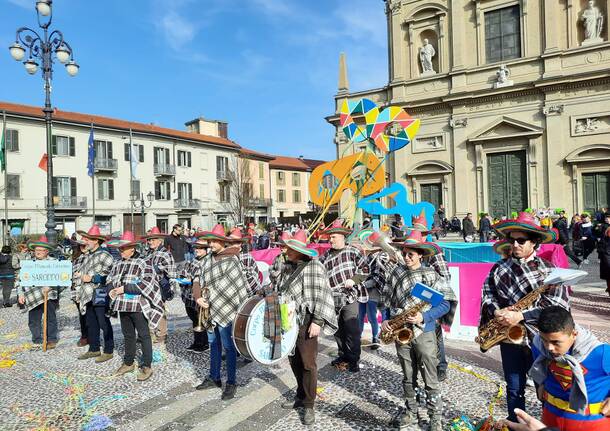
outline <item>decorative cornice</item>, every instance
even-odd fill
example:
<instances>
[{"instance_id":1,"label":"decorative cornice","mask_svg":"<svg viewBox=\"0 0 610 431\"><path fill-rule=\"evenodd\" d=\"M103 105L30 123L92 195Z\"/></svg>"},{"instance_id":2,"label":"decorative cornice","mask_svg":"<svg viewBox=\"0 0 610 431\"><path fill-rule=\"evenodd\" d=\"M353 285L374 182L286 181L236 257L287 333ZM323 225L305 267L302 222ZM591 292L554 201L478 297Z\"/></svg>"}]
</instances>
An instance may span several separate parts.
<instances>
[{"instance_id":1,"label":"decorative cornice","mask_svg":"<svg viewBox=\"0 0 610 431\"><path fill-rule=\"evenodd\" d=\"M564 104L557 104L553 105L546 105L544 106L542 111L545 116L554 115L560 115L563 113L564 109Z\"/></svg>"},{"instance_id":2,"label":"decorative cornice","mask_svg":"<svg viewBox=\"0 0 610 431\"><path fill-rule=\"evenodd\" d=\"M449 120L449 124L451 128L459 128L466 127L468 123L468 118L457 118L453 116L451 116Z\"/></svg>"}]
</instances>

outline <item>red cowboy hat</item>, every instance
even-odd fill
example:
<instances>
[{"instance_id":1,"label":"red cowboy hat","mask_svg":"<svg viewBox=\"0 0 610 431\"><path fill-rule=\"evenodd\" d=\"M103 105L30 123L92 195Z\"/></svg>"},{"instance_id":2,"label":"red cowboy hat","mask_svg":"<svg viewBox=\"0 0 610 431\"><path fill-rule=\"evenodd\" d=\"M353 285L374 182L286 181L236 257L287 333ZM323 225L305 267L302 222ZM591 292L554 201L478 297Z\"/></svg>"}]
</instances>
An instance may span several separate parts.
<instances>
[{"instance_id":1,"label":"red cowboy hat","mask_svg":"<svg viewBox=\"0 0 610 431\"><path fill-rule=\"evenodd\" d=\"M146 240L156 238L162 239L168 236L167 234L161 232L158 226L154 226L148 233L148 234L142 237L143 240Z\"/></svg>"},{"instance_id":2,"label":"red cowboy hat","mask_svg":"<svg viewBox=\"0 0 610 431\"><path fill-rule=\"evenodd\" d=\"M520 212L516 219L509 219L501 221L493 225L493 229L505 238L512 232L521 232L534 235L541 239L541 243L553 243L556 239L555 232L546 229L536 224L533 215L527 212Z\"/></svg>"},{"instance_id":3,"label":"red cowboy hat","mask_svg":"<svg viewBox=\"0 0 610 431\"><path fill-rule=\"evenodd\" d=\"M284 246L285 241L292 238L292 236L289 231L283 231L277 241L273 242L274 245Z\"/></svg>"},{"instance_id":4,"label":"red cowboy hat","mask_svg":"<svg viewBox=\"0 0 610 431\"><path fill-rule=\"evenodd\" d=\"M307 248L308 243L307 238L307 232L304 230L298 230L293 237L289 238L284 241L285 246L290 248L308 257L312 258L318 256L318 252L313 249Z\"/></svg>"},{"instance_id":5,"label":"red cowboy hat","mask_svg":"<svg viewBox=\"0 0 610 431\"><path fill-rule=\"evenodd\" d=\"M423 251L423 256L427 257L435 255L441 252L440 247L432 242L428 242L424 241L423 237L421 232L416 230L411 230L405 240L400 242L393 242L392 245L402 248L407 248L419 250Z\"/></svg>"},{"instance_id":6,"label":"red cowboy hat","mask_svg":"<svg viewBox=\"0 0 610 431\"><path fill-rule=\"evenodd\" d=\"M47 236L41 235L37 241L29 241L27 245L30 250L33 250L38 247L45 248L48 250L52 250L53 248L49 243L47 238L45 237Z\"/></svg>"},{"instance_id":7,"label":"red cowboy hat","mask_svg":"<svg viewBox=\"0 0 610 431\"><path fill-rule=\"evenodd\" d=\"M209 240L230 241L228 237L225 234L225 230L224 225L218 224L213 227L212 231L206 231L199 233L198 237Z\"/></svg>"},{"instance_id":8,"label":"red cowboy hat","mask_svg":"<svg viewBox=\"0 0 610 431\"><path fill-rule=\"evenodd\" d=\"M209 248L210 246L208 240L198 235L196 241L192 243L192 247L195 248Z\"/></svg>"},{"instance_id":9,"label":"red cowboy hat","mask_svg":"<svg viewBox=\"0 0 610 431\"><path fill-rule=\"evenodd\" d=\"M100 241L104 241L106 240L106 236L101 234L98 224L94 224L87 232L80 230L76 232L82 237L84 237L90 239L95 239Z\"/></svg>"},{"instance_id":10,"label":"red cowboy hat","mask_svg":"<svg viewBox=\"0 0 610 431\"><path fill-rule=\"evenodd\" d=\"M119 239L115 239L107 241L106 245L110 247L121 248L133 247L137 246L138 242L136 238L134 233L130 231L124 231L124 232Z\"/></svg>"},{"instance_id":11,"label":"red cowboy hat","mask_svg":"<svg viewBox=\"0 0 610 431\"><path fill-rule=\"evenodd\" d=\"M240 228L234 227L231 231L227 238L230 242L234 242L235 243L240 242L244 242L248 241L250 237L248 236L243 236L243 234Z\"/></svg>"},{"instance_id":12,"label":"red cowboy hat","mask_svg":"<svg viewBox=\"0 0 610 431\"><path fill-rule=\"evenodd\" d=\"M322 231L323 234L331 235L332 234L341 234L345 236L351 235L350 234L354 231L348 227L344 226L343 220L341 219L336 219L329 227Z\"/></svg>"},{"instance_id":13,"label":"red cowboy hat","mask_svg":"<svg viewBox=\"0 0 610 431\"><path fill-rule=\"evenodd\" d=\"M428 225L424 210L423 209L419 216L412 216L412 227L408 229L416 230L420 231L424 235L426 235L434 232L440 230L439 228L428 229Z\"/></svg>"}]
</instances>

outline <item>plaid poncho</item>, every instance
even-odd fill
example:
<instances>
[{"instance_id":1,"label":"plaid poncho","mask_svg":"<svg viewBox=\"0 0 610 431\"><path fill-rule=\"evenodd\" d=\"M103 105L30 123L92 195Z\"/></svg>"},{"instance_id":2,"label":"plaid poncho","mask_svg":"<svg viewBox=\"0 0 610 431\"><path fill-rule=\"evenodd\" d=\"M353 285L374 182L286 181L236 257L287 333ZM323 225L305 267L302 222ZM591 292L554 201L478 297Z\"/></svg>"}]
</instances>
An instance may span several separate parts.
<instances>
[{"instance_id":1,"label":"plaid poncho","mask_svg":"<svg viewBox=\"0 0 610 431\"><path fill-rule=\"evenodd\" d=\"M30 286L29 287L21 286L20 279L16 277L15 282L17 288L18 296L25 296L25 304L29 310L31 310L39 305L44 303L44 295L43 290L45 286ZM59 294L63 288L56 286L46 286L50 288L48 295L48 300L55 300L59 299ZM51 257L50 256L43 260L57 260ZM34 257L32 260L36 260Z\"/></svg>"},{"instance_id":2,"label":"plaid poncho","mask_svg":"<svg viewBox=\"0 0 610 431\"><path fill-rule=\"evenodd\" d=\"M492 268L484 283L481 304L481 325L485 324L494 317L494 310L502 309L512 305L529 293L543 285L543 281L554 267L551 263L534 255L531 259L518 259L513 257L498 261ZM533 305L523 313L526 326L537 326L537 321L542 309L552 305L557 305L569 310L568 286L559 286L543 293Z\"/></svg>"},{"instance_id":3,"label":"plaid poncho","mask_svg":"<svg viewBox=\"0 0 610 431\"><path fill-rule=\"evenodd\" d=\"M138 257L134 257L127 259L123 259L115 262L107 278L107 283L116 288L128 284L135 285L141 293L137 295L120 294L112 301L111 306L114 311L121 312L142 312L148 320L149 324L152 328L156 328L164 313L164 308L158 284L155 281L155 276L153 268L145 260Z\"/></svg>"},{"instance_id":4,"label":"plaid poncho","mask_svg":"<svg viewBox=\"0 0 610 431\"><path fill-rule=\"evenodd\" d=\"M338 328L337 317L335 311L335 305L327 274L323 264L316 259L312 259L306 265L289 286L285 286L292 273L296 270L297 265L287 260L283 266L283 270L274 287L284 298L295 301L299 325L302 325L308 311L313 317L313 321L321 326L324 332L328 335L334 334Z\"/></svg>"},{"instance_id":5,"label":"plaid poncho","mask_svg":"<svg viewBox=\"0 0 610 431\"><path fill-rule=\"evenodd\" d=\"M269 279L271 284L275 284L279 277L282 272L284 263L286 262L286 258L284 254L285 253L281 253L277 256L276 256L269 270Z\"/></svg>"},{"instance_id":6,"label":"plaid poncho","mask_svg":"<svg viewBox=\"0 0 610 431\"><path fill-rule=\"evenodd\" d=\"M203 264L204 255L201 258L195 257L195 259L177 265L176 270L178 276L191 280L191 282L198 281L200 278L201 269ZM196 309L197 305L193 295L192 284L190 285L181 285L181 297L186 307Z\"/></svg>"},{"instance_id":7,"label":"plaid poncho","mask_svg":"<svg viewBox=\"0 0 610 431\"><path fill-rule=\"evenodd\" d=\"M174 258L170 252L162 245L161 245L155 249L148 248L142 258L148 261L148 264L153 268L155 275L155 283L160 284L161 280L164 276L170 280L176 278L176 270ZM169 285L172 291L175 292L174 283L170 281Z\"/></svg>"},{"instance_id":8,"label":"plaid poncho","mask_svg":"<svg viewBox=\"0 0 610 431\"><path fill-rule=\"evenodd\" d=\"M112 267L114 260L110 253L99 246L95 251L87 253L85 258L79 269L81 276L86 274L93 277L97 275L104 277L108 275ZM88 283L85 282L81 279L78 284L77 291L77 298L79 305L79 310L82 315L85 315L86 311L86 306L92 299L95 288L100 287L100 284L92 281Z\"/></svg>"},{"instance_id":9,"label":"plaid poncho","mask_svg":"<svg viewBox=\"0 0 610 431\"><path fill-rule=\"evenodd\" d=\"M353 303L358 298L358 290L355 286L349 289L345 285L346 281L352 279L356 276L366 277L369 272L365 257L360 250L348 244L346 247L340 250L330 249L325 254L320 257L319 261L325 266L332 291L335 304L335 308L339 309L347 304Z\"/></svg>"},{"instance_id":10,"label":"plaid poncho","mask_svg":"<svg viewBox=\"0 0 610 431\"><path fill-rule=\"evenodd\" d=\"M77 293L80 287L81 282L81 278L74 275L79 272L81 267L84 262L86 257L86 253L82 253L72 262L73 268L72 278L71 295L71 299L77 301L78 299Z\"/></svg>"},{"instance_id":11,"label":"plaid poncho","mask_svg":"<svg viewBox=\"0 0 610 431\"><path fill-rule=\"evenodd\" d=\"M252 296L262 288L259 277L259 270L255 260L249 253L245 253L241 252L239 256L241 265L242 264L245 276L248 284L249 294Z\"/></svg>"},{"instance_id":12,"label":"plaid poncho","mask_svg":"<svg viewBox=\"0 0 610 431\"><path fill-rule=\"evenodd\" d=\"M453 291L450 283L451 277L447 263L442 252L429 257L423 261L423 265L433 268L440 276L446 280L449 287L449 291L445 298L450 304L450 311L438 320L444 325L451 326L457 309L458 300Z\"/></svg>"},{"instance_id":13,"label":"plaid poncho","mask_svg":"<svg viewBox=\"0 0 610 431\"><path fill-rule=\"evenodd\" d=\"M221 253L217 255L211 254L206 255L203 259L200 281L202 291L207 288L208 290L208 302L210 305L210 322L224 327L232 323L239 307L249 298L249 290L246 278L241 264L238 258L234 253Z\"/></svg>"},{"instance_id":14,"label":"plaid poncho","mask_svg":"<svg viewBox=\"0 0 610 431\"><path fill-rule=\"evenodd\" d=\"M369 299L373 301L379 302L381 298L381 292L384 288L387 276L395 264L390 260L390 256L384 251L375 251L366 255L367 265L370 271L368 276L363 283L364 287L369 291Z\"/></svg>"},{"instance_id":15,"label":"plaid poncho","mask_svg":"<svg viewBox=\"0 0 610 431\"><path fill-rule=\"evenodd\" d=\"M421 267L415 270L411 270L404 265L395 265L388 277L384 288L382 292L382 300L386 307L390 308L390 315L394 317L400 314L404 311L422 302L419 298L415 298L412 294L412 290L416 283L421 283L442 293L447 301L451 297L455 298L447 281L437 273L434 269L427 267ZM414 337L419 336L423 331L424 324L423 322L419 325L407 325L412 328L414 332Z\"/></svg>"}]
</instances>

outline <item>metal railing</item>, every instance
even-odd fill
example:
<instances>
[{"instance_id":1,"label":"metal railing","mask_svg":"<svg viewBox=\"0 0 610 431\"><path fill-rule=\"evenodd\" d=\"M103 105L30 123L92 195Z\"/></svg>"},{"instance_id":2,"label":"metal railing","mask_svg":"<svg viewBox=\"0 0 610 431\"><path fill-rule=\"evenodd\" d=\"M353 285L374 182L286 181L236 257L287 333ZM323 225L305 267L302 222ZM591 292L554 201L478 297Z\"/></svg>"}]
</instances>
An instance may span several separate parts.
<instances>
[{"instance_id":1,"label":"metal railing","mask_svg":"<svg viewBox=\"0 0 610 431\"><path fill-rule=\"evenodd\" d=\"M268 207L272 206L272 200L268 198L250 198L249 201L249 205L259 207Z\"/></svg>"},{"instance_id":2,"label":"metal railing","mask_svg":"<svg viewBox=\"0 0 610 431\"><path fill-rule=\"evenodd\" d=\"M97 158L97 156L94 160L94 168L97 170L103 170L116 171L118 167L118 163L117 159L101 158Z\"/></svg>"},{"instance_id":3,"label":"metal railing","mask_svg":"<svg viewBox=\"0 0 610 431\"><path fill-rule=\"evenodd\" d=\"M175 165L171 164L154 164L154 175L157 176L175 176L176 174L176 169Z\"/></svg>"},{"instance_id":4,"label":"metal railing","mask_svg":"<svg viewBox=\"0 0 610 431\"><path fill-rule=\"evenodd\" d=\"M174 208L177 209L190 209L197 210L201 208L201 203L200 199L191 199L184 198L180 199L174 199Z\"/></svg>"},{"instance_id":5,"label":"metal railing","mask_svg":"<svg viewBox=\"0 0 610 431\"><path fill-rule=\"evenodd\" d=\"M83 209L83 210L87 208L87 197L59 196L54 196L53 198L54 206L59 209Z\"/></svg>"},{"instance_id":6,"label":"metal railing","mask_svg":"<svg viewBox=\"0 0 610 431\"><path fill-rule=\"evenodd\" d=\"M228 182L232 181L231 173L227 170L221 170L216 172L217 181L222 182Z\"/></svg>"}]
</instances>

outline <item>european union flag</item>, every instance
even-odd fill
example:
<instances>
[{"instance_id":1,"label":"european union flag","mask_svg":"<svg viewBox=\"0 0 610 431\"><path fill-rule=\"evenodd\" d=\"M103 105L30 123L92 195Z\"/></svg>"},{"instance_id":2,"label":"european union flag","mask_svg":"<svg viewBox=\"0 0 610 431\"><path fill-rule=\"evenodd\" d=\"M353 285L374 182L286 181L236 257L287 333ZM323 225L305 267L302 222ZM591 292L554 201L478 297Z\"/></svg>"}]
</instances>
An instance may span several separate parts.
<instances>
[{"instance_id":1,"label":"european union flag","mask_svg":"<svg viewBox=\"0 0 610 431\"><path fill-rule=\"evenodd\" d=\"M94 166L95 152L94 139L93 128L91 127L89 139L88 144L88 157L87 168L88 176L93 177L95 168Z\"/></svg>"}]
</instances>

